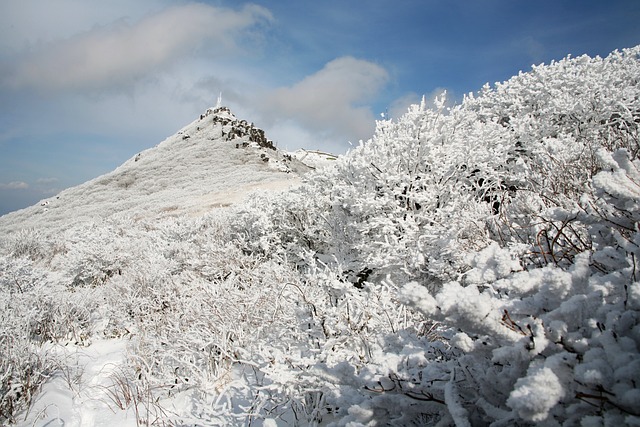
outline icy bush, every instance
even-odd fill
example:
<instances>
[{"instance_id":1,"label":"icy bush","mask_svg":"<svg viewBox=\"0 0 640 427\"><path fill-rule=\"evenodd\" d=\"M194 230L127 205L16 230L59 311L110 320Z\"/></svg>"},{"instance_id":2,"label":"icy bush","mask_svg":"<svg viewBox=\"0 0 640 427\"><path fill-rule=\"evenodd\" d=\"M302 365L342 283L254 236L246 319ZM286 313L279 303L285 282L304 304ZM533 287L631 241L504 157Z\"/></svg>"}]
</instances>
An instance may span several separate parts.
<instances>
[{"instance_id":1,"label":"icy bush","mask_svg":"<svg viewBox=\"0 0 640 427\"><path fill-rule=\"evenodd\" d=\"M55 358L41 348L42 342L54 336L67 336L69 332L68 316L59 317L58 306L42 302L46 301L50 302L56 287L48 278L48 272L28 257L15 257L15 245L0 260L0 422L15 421L15 416L18 411L28 404L44 382L48 379L56 364Z\"/></svg>"},{"instance_id":2,"label":"icy bush","mask_svg":"<svg viewBox=\"0 0 640 427\"><path fill-rule=\"evenodd\" d=\"M569 58L519 75L446 111L440 99L435 110L416 105L395 122L379 122L375 137L337 162L336 168L314 178L297 193L319 202L320 212L307 211L303 220L270 228L267 247L304 230L313 230L313 245L300 245L300 238L270 250L292 255L304 248L336 278L346 281L350 273L368 271L364 283L352 281L369 292L399 287L399 299L423 315L424 322L435 326L436 341L425 341L410 322L397 330L383 327L367 339L367 357L353 358L352 348L325 347L305 376L331 405L337 424L374 422L468 424L578 423L582 421L634 423L639 415L631 401L638 393L638 314L636 310L638 238L638 112L640 63L636 47L602 58ZM293 199L285 198L260 214L266 223L287 216ZM398 307L398 300L388 293L381 306ZM260 227L256 236L266 236Z\"/></svg>"},{"instance_id":3,"label":"icy bush","mask_svg":"<svg viewBox=\"0 0 640 427\"><path fill-rule=\"evenodd\" d=\"M13 257L26 257L35 260L43 258L46 254L46 250L44 246L44 237L38 231L31 229L22 229L8 240L8 249Z\"/></svg>"},{"instance_id":4,"label":"icy bush","mask_svg":"<svg viewBox=\"0 0 640 427\"><path fill-rule=\"evenodd\" d=\"M485 273L478 275L477 267L468 273L477 279L463 288L457 283L446 284L434 297L414 293L412 287L404 287L403 296L419 310L465 333L465 339L459 347L464 354L448 364L468 366L470 370L458 370L457 384L469 384L465 401L468 408L483 408L475 417L475 422L514 421L519 418L536 422L553 420L574 424L587 417L605 416L621 423L637 422L638 415L632 396L637 396L640 379L640 313L631 301L639 270L635 261L640 253L637 225L640 220L638 175L639 161L631 162L625 151L619 151L614 156L601 154L614 170L600 172L593 180L596 196L584 218L597 249L579 254L569 268L563 269L553 266L513 273L498 280ZM485 250L491 257L478 267L485 269L508 255L490 247ZM475 383L475 392L469 392Z\"/></svg>"}]
</instances>

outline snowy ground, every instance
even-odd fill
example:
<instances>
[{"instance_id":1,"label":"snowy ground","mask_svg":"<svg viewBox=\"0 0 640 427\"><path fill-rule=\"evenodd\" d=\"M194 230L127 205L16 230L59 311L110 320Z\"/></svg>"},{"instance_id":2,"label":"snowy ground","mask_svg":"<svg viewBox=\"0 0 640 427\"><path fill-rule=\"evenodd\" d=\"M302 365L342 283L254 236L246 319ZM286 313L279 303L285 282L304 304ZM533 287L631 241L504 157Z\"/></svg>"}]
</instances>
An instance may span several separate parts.
<instances>
[{"instance_id":1,"label":"snowy ground","mask_svg":"<svg viewBox=\"0 0 640 427\"><path fill-rule=\"evenodd\" d=\"M126 341L121 339L98 341L87 347L81 347L73 345L52 347L44 350L57 353L64 360L68 361L68 365L46 383L29 410L18 418L18 426L111 426L115 425L126 426L137 426L136 415L131 413L134 409L123 411L118 406L118 371L124 360L126 352Z\"/></svg>"},{"instance_id":2,"label":"snowy ground","mask_svg":"<svg viewBox=\"0 0 640 427\"><path fill-rule=\"evenodd\" d=\"M16 426L21 427L35 426L48 427L62 426L69 427L109 427L113 426L130 427L145 425L165 425L168 419L179 419L186 425L224 425L228 423L229 415L235 412L238 421L241 425L245 416L240 408L252 405L248 399L237 399L248 386L240 366L233 367L210 386L208 402L201 402L202 390L190 390L178 393L171 398L153 401L150 391L142 389L128 381L123 371L125 360L129 355L127 348L128 339L99 340L86 347L71 345L51 347L45 350L57 353L68 364L47 382L34 400L32 406L18 416ZM256 420L253 425L278 425L274 420ZM226 415L216 422L215 412ZM228 394L236 396L234 401L229 400ZM238 389L233 393L225 393L233 388ZM209 412L204 417L200 414Z\"/></svg>"},{"instance_id":3,"label":"snowy ground","mask_svg":"<svg viewBox=\"0 0 640 427\"><path fill-rule=\"evenodd\" d=\"M207 114L184 128L155 147L139 153L114 171L67 190L36 205L0 218L0 234L6 238L24 229L35 230L42 236L57 235L83 224L96 224L109 219L124 218L135 221L165 221L171 218L197 218L239 203L256 191L284 191L298 186L306 172L332 163L335 157L326 153L301 151L293 153L284 153L252 144L246 136L225 137L238 122L233 115L223 115L230 123L222 125ZM127 358L133 357L127 348L131 335L110 339L93 337L90 341L79 343L70 342L46 346L37 350L59 360L61 365L38 393L29 408L16 417L17 426L132 426L162 423L168 417L194 421L189 425L198 425L198 409L194 405L198 399L184 392L164 401L145 401L153 394L128 381L123 371ZM247 375L231 367L229 372L211 385L210 400L224 389L238 388L234 395L241 397ZM210 409L218 407L220 412L233 413L242 402L228 402L210 401ZM207 419L215 424L215 414L209 413Z\"/></svg>"}]
</instances>

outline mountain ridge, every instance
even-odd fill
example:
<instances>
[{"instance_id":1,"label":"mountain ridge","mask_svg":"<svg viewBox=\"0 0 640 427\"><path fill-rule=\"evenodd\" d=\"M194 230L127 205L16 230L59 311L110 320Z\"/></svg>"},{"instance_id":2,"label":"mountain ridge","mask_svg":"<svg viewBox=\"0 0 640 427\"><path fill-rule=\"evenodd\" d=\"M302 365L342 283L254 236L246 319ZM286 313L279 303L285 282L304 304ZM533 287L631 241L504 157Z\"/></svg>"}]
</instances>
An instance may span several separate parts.
<instances>
[{"instance_id":1,"label":"mountain ridge","mask_svg":"<svg viewBox=\"0 0 640 427\"><path fill-rule=\"evenodd\" d=\"M227 106L208 109L198 118L155 146L138 153L113 170L77 186L69 188L32 206L0 216L0 230L10 233L26 228L46 229L55 232L66 229L74 224L117 215L126 215L134 218L175 216L180 214L197 215L212 209L228 206L240 201L250 192L262 189L279 190L298 185L301 176L314 168L298 160L296 156L279 151L261 129L235 116Z\"/></svg>"}]
</instances>

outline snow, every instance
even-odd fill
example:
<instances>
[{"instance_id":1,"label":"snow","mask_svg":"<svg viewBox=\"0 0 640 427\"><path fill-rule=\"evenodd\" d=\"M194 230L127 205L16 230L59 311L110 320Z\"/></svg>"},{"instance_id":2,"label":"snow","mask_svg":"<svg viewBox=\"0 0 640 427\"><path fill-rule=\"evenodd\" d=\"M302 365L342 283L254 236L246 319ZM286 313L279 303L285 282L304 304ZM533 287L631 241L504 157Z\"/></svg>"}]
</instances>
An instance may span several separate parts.
<instances>
[{"instance_id":1,"label":"snow","mask_svg":"<svg viewBox=\"0 0 640 427\"><path fill-rule=\"evenodd\" d=\"M259 130L222 107L212 109L157 146L136 155L118 169L32 207L0 218L0 420L17 425L317 425L609 425L638 424L637 400L640 381L640 231L639 86L639 47L598 58L570 58L520 74L445 111L444 97L429 111L424 101L396 120L379 122L375 137L337 159L320 151L283 153L275 149Z\"/></svg>"},{"instance_id":2,"label":"snow","mask_svg":"<svg viewBox=\"0 0 640 427\"><path fill-rule=\"evenodd\" d=\"M445 399L449 413L452 417L456 426L457 427L471 427L471 424L468 419L468 412L461 404L459 398L459 393L455 386L454 380L455 376L454 374L445 387Z\"/></svg>"},{"instance_id":3,"label":"snow","mask_svg":"<svg viewBox=\"0 0 640 427\"><path fill-rule=\"evenodd\" d=\"M52 347L49 351L53 352L66 363L63 370L46 383L23 418L15 425L22 426L31 426L35 425L80 427L85 426L110 426L116 424L123 426L138 426L135 415L129 411L121 411L115 399L116 395L123 390L118 389L118 373L126 354L126 340L99 340L86 347L72 345Z\"/></svg>"},{"instance_id":4,"label":"snow","mask_svg":"<svg viewBox=\"0 0 640 427\"><path fill-rule=\"evenodd\" d=\"M226 108L208 110L199 118L156 146L136 155L112 172L65 191L32 207L0 218L0 230L8 241L15 242L17 252L39 257L45 254L40 250L42 241L63 236L75 244L67 247L67 263L89 256L89 263L117 263L144 249L137 236L134 241L140 246L125 251L112 247L101 247L109 238L111 225L99 233L100 224L130 223L133 227L125 233L135 236L137 227L150 223L170 225L172 221L201 221L201 217L222 217L229 208L260 192L277 192L289 190L301 185L303 174L322 164L326 157L315 153L305 157L310 165L298 160L296 155L256 146L244 136L224 137L235 126L248 127L245 121L240 121ZM16 418L17 425L65 425L69 426L136 425L155 422L149 417L193 417L196 396L189 397L183 392L177 394L176 398L152 404L139 400L149 397L151 392L140 389L140 384L131 383L128 370L131 364L131 334L138 326L130 323L118 325L104 317L105 306L92 314L94 327L108 334L124 335L129 338L93 339L42 347L39 352L60 367L37 394L30 407ZM104 274L89 265L93 272L83 273L87 280L97 280L90 275L97 274L100 281L108 279L112 273ZM225 387L246 389L245 380L236 375L236 379ZM89 298L103 299L98 292ZM33 268L30 261L23 269Z\"/></svg>"},{"instance_id":5,"label":"snow","mask_svg":"<svg viewBox=\"0 0 640 427\"><path fill-rule=\"evenodd\" d=\"M463 351L468 352L472 351L476 347L474 342L469 335L463 332L459 332L452 337L451 341L451 345L457 347Z\"/></svg>"},{"instance_id":6,"label":"snow","mask_svg":"<svg viewBox=\"0 0 640 427\"><path fill-rule=\"evenodd\" d=\"M3 216L0 229L5 232L15 232L24 228L40 229L49 232L61 232L70 225L104 219L115 215L137 219L175 217L185 214L198 216L215 208L230 206L241 201L253 191L265 190L285 190L300 185L300 176L310 169L307 165L279 151L254 147L236 148L237 144L247 143L247 136L228 140L222 136L223 125L213 120L214 117L230 120L229 128L238 120L227 109L215 114L211 109L204 115L154 147L137 154L115 170L76 187L65 190L55 196L29 208Z\"/></svg>"},{"instance_id":7,"label":"snow","mask_svg":"<svg viewBox=\"0 0 640 427\"><path fill-rule=\"evenodd\" d=\"M507 401L507 405L517 411L522 418L529 421L537 422L544 421L547 417L550 411L565 394L561 384L557 377L551 369L545 367L517 381L515 387Z\"/></svg>"},{"instance_id":8,"label":"snow","mask_svg":"<svg viewBox=\"0 0 640 427\"><path fill-rule=\"evenodd\" d=\"M511 273L516 271L520 271L522 267L518 261L513 255L509 249L500 247L497 242L490 245L481 251L474 255L470 263L473 268L466 274L467 283L481 283L492 282L505 277Z\"/></svg>"}]
</instances>

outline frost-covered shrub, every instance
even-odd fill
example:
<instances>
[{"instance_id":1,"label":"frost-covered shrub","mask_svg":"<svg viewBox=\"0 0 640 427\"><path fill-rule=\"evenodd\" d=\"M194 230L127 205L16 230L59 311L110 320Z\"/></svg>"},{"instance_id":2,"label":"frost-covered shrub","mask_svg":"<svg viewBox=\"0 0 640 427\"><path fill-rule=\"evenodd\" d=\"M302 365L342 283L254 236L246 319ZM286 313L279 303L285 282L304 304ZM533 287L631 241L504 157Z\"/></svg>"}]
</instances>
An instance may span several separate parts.
<instances>
[{"instance_id":1,"label":"frost-covered shrub","mask_svg":"<svg viewBox=\"0 0 640 427\"><path fill-rule=\"evenodd\" d=\"M36 230L32 229L23 229L18 232L10 236L8 242L8 249L12 256L17 257L26 257L35 260L43 258L46 254L46 249L44 243L44 236Z\"/></svg>"},{"instance_id":2,"label":"frost-covered shrub","mask_svg":"<svg viewBox=\"0 0 640 427\"><path fill-rule=\"evenodd\" d=\"M66 338L68 334L68 318L64 314L66 309L56 306L44 306L41 302L49 299L59 290L50 279L48 271L39 262L44 262L41 257L36 257L36 261L27 256L14 257L10 251L6 256L0 256L0 423L13 422L17 413L29 404L43 383L48 380L56 365L55 358L43 349L42 342L61 337ZM58 327L65 323L63 328Z\"/></svg>"},{"instance_id":3,"label":"frost-covered shrub","mask_svg":"<svg viewBox=\"0 0 640 427\"><path fill-rule=\"evenodd\" d=\"M465 417L473 423L511 423L523 421L576 424L583 420L600 418L602 423L628 424L640 421L635 401L640 392L640 317L636 292L639 269L636 260L640 254L640 235L637 225L640 221L639 161L631 161L625 150L612 155L602 151L598 154L612 170L599 172L593 179L594 196L583 216L595 249L578 254L567 269L552 265L528 271L519 271L509 250L491 247L480 253L466 277L466 286L449 282L434 297L414 286L404 286L403 294L407 301L425 314L459 331L451 342L463 354L448 362L449 378L455 377L456 386L465 390L458 393L456 405L466 408Z\"/></svg>"},{"instance_id":4,"label":"frost-covered shrub","mask_svg":"<svg viewBox=\"0 0 640 427\"><path fill-rule=\"evenodd\" d=\"M18 411L29 405L41 386L55 369L56 365L55 360L32 345L27 338L18 334L11 334L3 329L0 333L0 423L11 423L16 421L15 417Z\"/></svg>"},{"instance_id":5,"label":"frost-covered shrub","mask_svg":"<svg viewBox=\"0 0 640 427\"><path fill-rule=\"evenodd\" d=\"M634 299L637 276L637 166L633 162L638 152L638 47L600 59L568 59L524 73L447 111L416 106L395 122L379 122L375 137L337 162L336 168L314 178L298 191L320 201L321 212L307 212L303 229L313 229L326 240L324 245L303 246L298 239L287 242L285 254L301 249L313 251L305 258L324 263L332 278L343 278L346 271L371 271L364 284L368 293L385 286L401 288L400 298L437 326L440 339L432 343L421 338L416 327L407 326L366 337L372 351L362 358L348 356L353 350L338 346L323 350L301 369L293 368L297 384L319 391L338 424L353 422L504 424L597 422L635 422L638 415L630 402L638 391L635 370L638 357L637 318ZM271 227L263 254L282 253L278 231L292 228L286 223ZM262 211L264 222L290 208ZM390 296L385 303L397 309L397 302ZM318 282L330 296L329 282ZM331 303L323 302L316 311L327 310Z\"/></svg>"},{"instance_id":6,"label":"frost-covered shrub","mask_svg":"<svg viewBox=\"0 0 640 427\"><path fill-rule=\"evenodd\" d=\"M438 111L427 110L424 102L419 106L413 106L407 114L394 123L380 122L373 140L355 149L338 164L334 175L329 180L333 211L344 227L353 229L353 251L364 265L384 275L393 274L395 281L421 277L435 284L455 277L464 270L464 252L484 247L488 243L484 225L485 219L498 209L513 183L507 181L500 171L501 164L514 144L508 132L496 124L481 124L474 115L458 107L445 114L442 99Z\"/></svg>"},{"instance_id":7,"label":"frost-covered shrub","mask_svg":"<svg viewBox=\"0 0 640 427\"><path fill-rule=\"evenodd\" d=\"M477 112L484 121L496 121L517 135L520 150L525 157L540 152L549 152L547 164L537 163L531 165L551 172L549 180L568 171L572 174L586 176L595 174L599 168L594 154L601 146L612 152L619 148L626 148L634 160L639 154L638 126L640 122L640 101L637 96L640 80L639 47L614 52L605 58L582 56L575 58L568 58L546 65L534 66L531 71L523 73L493 87L486 85L477 97L472 96L464 101L467 107ZM565 182L565 191L569 190L572 184L585 183L583 179L573 183Z\"/></svg>"},{"instance_id":8,"label":"frost-covered shrub","mask_svg":"<svg viewBox=\"0 0 640 427\"><path fill-rule=\"evenodd\" d=\"M384 285L359 289L335 276L335 272L320 264L312 264L302 278L283 287L279 297L282 306L277 315L288 325L288 336L280 335L281 339L269 342L262 351L254 353L251 358L252 365L259 378L259 391L254 397L263 411L292 425L307 425L337 421L347 416L352 401L357 400L369 378L370 367L381 363L388 367L396 358L387 358L390 349L396 349L405 336L414 336L422 334L416 329L422 326L412 311L394 301L395 288Z\"/></svg>"},{"instance_id":9,"label":"frost-covered shrub","mask_svg":"<svg viewBox=\"0 0 640 427\"><path fill-rule=\"evenodd\" d=\"M120 223L114 222L99 222L74 228L66 232L65 236L66 248L65 256L57 260L60 268L68 274L69 287L94 287L102 285L114 276L122 274L123 270L129 265L142 250L142 245L136 245L136 234L140 231L127 220L121 218Z\"/></svg>"},{"instance_id":10,"label":"frost-covered shrub","mask_svg":"<svg viewBox=\"0 0 640 427\"><path fill-rule=\"evenodd\" d=\"M326 196L306 187L275 195L264 193L256 193L243 204L236 208L229 217L227 237L240 245L245 253L279 258L284 257L293 265L305 261L305 252L326 253L331 250L326 246L332 240L326 229L328 224L324 217L328 208Z\"/></svg>"}]
</instances>

